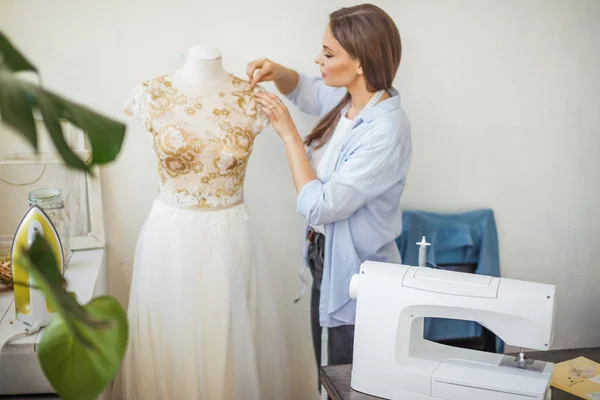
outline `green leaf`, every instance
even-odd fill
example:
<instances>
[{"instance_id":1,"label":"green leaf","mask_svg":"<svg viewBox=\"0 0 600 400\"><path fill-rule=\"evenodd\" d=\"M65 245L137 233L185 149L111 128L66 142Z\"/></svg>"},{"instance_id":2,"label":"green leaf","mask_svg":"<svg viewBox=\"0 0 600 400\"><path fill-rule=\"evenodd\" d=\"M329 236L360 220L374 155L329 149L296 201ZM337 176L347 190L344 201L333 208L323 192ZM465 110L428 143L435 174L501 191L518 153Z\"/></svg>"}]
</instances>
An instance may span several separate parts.
<instances>
[{"instance_id":1,"label":"green leaf","mask_svg":"<svg viewBox=\"0 0 600 400\"><path fill-rule=\"evenodd\" d=\"M46 127L57 150L68 166L90 173L92 165L109 163L115 160L121 149L126 129L125 124L102 115L82 105L77 104L41 87L20 79L14 73L28 71L38 72L35 66L30 62L13 46L5 35L0 32L0 119L24 136L37 151L37 133L33 113L37 108L41 113ZM61 124L65 120L80 128L87 135L91 148L91 160L82 160L71 150L65 139Z\"/></svg>"},{"instance_id":2,"label":"green leaf","mask_svg":"<svg viewBox=\"0 0 600 400\"><path fill-rule=\"evenodd\" d=\"M46 240L41 235L36 235L30 248L28 249L22 249L22 255L17 261L20 265L24 265L37 284L43 291L55 311L62 317L69 328L72 335L83 345L94 350L94 344L83 333L79 327L75 322L79 321L90 327L97 328L104 328L108 326L110 321L99 320L88 314L85 310L77 301L74 294L67 292L65 288L66 283L57 266L57 262Z\"/></svg>"},{"instance_id":3,"label":"green leaf","mask_svg":"<svg viewBox=\"0 0 600 400\"><path fill-rule=\"evenodd\" d=\"M5 70L0 70L0 110L3 120L23 134L32 144L36 148L37 144L35 124L33 119L32 108L39 108L54 145L67 165L77 169L89 172L92 165L109 163L115 160L122 147L126 129L126 125L95 112L86 107L72 102L50 91L45 90L28 82L16 78ZM66 120L78 127L88 136L92 155L91 160L83 160L76 155L67 144L61 125L61 120Z\"/></svg>"},{"instance_id":4,"label":"green leaf","mask_svg":"<svg viewBox=\"0 0 600 400\"><path fill-rule=\"evenodd\" d=\"M84 106L77 104L49 91L27 84L27 88L30 92L38 105L54 142L61 154L70 150L67 146L63 136L56 127L51 128L48 123L56 124L59 119L64 119L69 121L87 134L92 150L91 164L103 164L113 162L121 149L127 125L97 113Z\"/></svg>"},{"instance_id":5,"label":"green leaf","mask_svg":"<svg viewBox=\"0 0 600 400\"><path fill-rule=\"evenodd\" d=\"M66 291L66 282L60 271L56 260L47 241L40 235L36 235L29 249L23 249L23 255L16 261L21 265L25 266L56 312L51 324L43 330L43 334L38 350L38 357L45 375L62 399L96 399L113 378L125 354L128 337L128 323L126 313L114 298L107 296L97 297L84 306L78 303L74 294Z\"/></svg>"},{"instance_id":6,"label":"green leaf","mask_svg":"<svg viewBox=\"0 0 600 400\"><path fill-rule=\"evenodd\" d=\"M0 113L4 122L19 132L23 134L33 147L37 150L37 136L35 123L31 108L31 104L26 94L22 89L19 80L15 79L12 74L8 70L0 68Z\"/></svg>"},{"instance_id":7,"label":"green leaf","mask_svg":"<svg viewBox=\"0 0 600 400\"><path fill-rule=\"evenodd\" d=\"M60 397L66 400L96 400L114 377L125 354L127 346L128 334L127 316L125 312L114 298L107 296L102 296L94 299L84 307L85 311L98 319L110 320L112 323L109 328L95 329L79 322L74 322L77 326L94 346L94 350L90 350L73 337L69 328L62 317L57 316L48 327L44 329L40 344L38 348L38 355L43 371Z\"/></svg>"},{"instance_id":8,"label":"green leaf","mask_svg":"<svg viewBox=\"0 0 600 400\"><path fill-rule=\"evenodd\" d=\"M65 291L66 282L63 277L58 268L58 264L48 243L43 236L37 233L29 249L23 248L22 253L15 262L16 264L23 265L28 271L38 287L43 289L49 302L51 303L53 308L58 310L58 312L66 312L61 309L60 295L60 291Z\"/></svg>"},{"instance_id":9,"label":"green leaf","mask_svg":"<svg viewBox=\"0 0 600 400\"><path fill-rule=\"evenodd\" d=\"M14 72L27 71L32 71L37 73L36 67L30 62L16 49L5 35L0 32L0 64L6 65L10 70Z\"/></svg>"},{"instance_id":10,"label":"green leaf","mask_svg":"<svg viewBox=\"0 0 600 400\"><path fill-rule=\"evenodd\" d=\"M39 89L29 88L32 91L37 94L34 98L41 112L43 119L45 125L57 150L65 162L69 165L79 170L89 171L88 165L73 152L65 139L61 123L59 118L60 114L60 104L56 103L51 95L44 96L43 94L36 93Z\"/></svg>"},{"instance_id":11,"label":"green leaf","mask_svg":"<svg viewBox=\"0 0 600 400\"><path fill-rule=\"evenodd\" d=\"M33 265L33 273L35 281L54 287L59 287L64 288L66 285L66 281L61 273L56 259L49 244L42 235L36 234L30 248L28 249L24 249L23 254L27 255Z\"/></svg>"}]
</instances>

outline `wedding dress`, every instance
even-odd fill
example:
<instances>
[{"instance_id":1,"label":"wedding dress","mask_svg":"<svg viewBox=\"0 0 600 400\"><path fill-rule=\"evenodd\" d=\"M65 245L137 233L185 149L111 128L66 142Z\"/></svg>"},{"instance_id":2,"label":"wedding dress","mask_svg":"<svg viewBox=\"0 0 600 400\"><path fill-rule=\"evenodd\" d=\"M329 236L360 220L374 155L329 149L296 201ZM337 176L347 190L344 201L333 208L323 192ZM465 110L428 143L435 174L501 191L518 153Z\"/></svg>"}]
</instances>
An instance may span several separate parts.
<instances>
[{"instance_id":1,"label":"wedding dress","mask_svg":"<svg viewBox=\"0 0 600 400\"><path fill-rule=\"evenodd\" d=\"M124 399L163 400L286 399L285 345L268 272L256 242L251 219L243 200L244 176L255 138L269 122L253 94L261 88L250 89L249 83L228 73L228 79L217 86L179 85L175 75L167 75L147 81L135 87L125 106L125 112L140 119L152 136L159 177L159 194L143 227L137 244L128 310L130 337L126 358L122 364Z\"/></svg>"}]
</instances>

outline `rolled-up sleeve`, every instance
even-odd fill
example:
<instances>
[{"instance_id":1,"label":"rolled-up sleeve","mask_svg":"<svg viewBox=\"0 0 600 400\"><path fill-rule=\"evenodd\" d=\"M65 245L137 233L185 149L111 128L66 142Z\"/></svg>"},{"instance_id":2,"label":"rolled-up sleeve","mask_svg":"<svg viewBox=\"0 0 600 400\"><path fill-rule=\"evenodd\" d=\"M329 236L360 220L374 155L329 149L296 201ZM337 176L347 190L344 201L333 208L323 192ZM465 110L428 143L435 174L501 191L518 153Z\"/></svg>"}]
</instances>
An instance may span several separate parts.
<instances>
[{"instance_id":1,"label":"rolled-up sleeve","mask_svg":"<svg viewBox=\"0 0 600 400\"><path fill-rule=\"evenodd\" d=\"M313 180L304 185L297 198L297 212L305 217L309 225L318 225L330 223L346 219L366 203L385 192L401 180L404 174L403 169L404 162L403 157L401 133L394 130L393 126L379 126L375 135L370 136L369 141L360 146L347 157L339 168L332 176L330 180L324 183L319 180Z\"/></svg>"},{"instance_id":2,"label":"rolled-up sleeve","mask_svg":"<svg viewBox=\"0 0 600 400\"><path fill-rule=\"evenodd\" d=\"M285 96L288 99L301 110L309 115L318 116L322 115L323 110L331 96L336 93L338 88L329 87L325 85L321 77L309 77L299 72L299 81L295 89L290 93Z\"/></svg>"}]
</instances>

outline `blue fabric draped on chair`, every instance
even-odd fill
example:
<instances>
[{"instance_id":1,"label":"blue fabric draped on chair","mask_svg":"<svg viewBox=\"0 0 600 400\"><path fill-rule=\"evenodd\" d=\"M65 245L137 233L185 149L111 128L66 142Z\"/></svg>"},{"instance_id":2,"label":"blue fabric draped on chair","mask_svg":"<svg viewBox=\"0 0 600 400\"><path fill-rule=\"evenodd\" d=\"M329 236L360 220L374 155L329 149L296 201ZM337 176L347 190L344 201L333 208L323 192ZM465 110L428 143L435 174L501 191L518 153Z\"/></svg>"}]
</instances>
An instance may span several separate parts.
<instances>
[{"instance_id":1,"label":"blue fabric draped on chair","mask_svg":"<svg viewBox=\"0 0 600 400\"><path fill-rule=\"evenodd\" d=\"M424 236L431 245L427 250L428 267L437 266L443 267L472 265L474 269L473 273L497 277L500 275L498 238L494 214L491 209L480 209L462 213L439 213L417 210L407 210L403 212L403 220L402 233L396 242L401 254L403 264L412 265L418 265L418 257L419 247L416 243ZM482 326L475 322L434 318L426 318L424 336L428 340L434 341L482 337L484 333ZM499 353L504 352L504 343L496 337L495 350Z\"/></svg>"}]
</instances>

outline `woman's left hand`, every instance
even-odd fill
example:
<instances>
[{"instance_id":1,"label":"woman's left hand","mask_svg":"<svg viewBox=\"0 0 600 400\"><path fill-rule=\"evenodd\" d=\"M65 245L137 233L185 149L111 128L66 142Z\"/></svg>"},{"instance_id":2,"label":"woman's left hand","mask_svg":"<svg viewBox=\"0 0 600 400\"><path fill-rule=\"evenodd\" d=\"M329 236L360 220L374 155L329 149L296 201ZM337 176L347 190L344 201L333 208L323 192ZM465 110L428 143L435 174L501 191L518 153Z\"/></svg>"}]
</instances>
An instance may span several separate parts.
<instances>
[{"instance_id":1,"label":"woman's left hand","mask_svg":"<svg viewBox=\"0 0 600 400\"><path fill-rule=\"evenodd\" d=\"M260 92L255 94L257 101L263 106L263 110L268 117L271 124L280 137L284 140L294 138L299 135L295 124L292 119L288 109L279 98L279 97L271 93L265 92Z\"/></svg>"}]
</instances>

